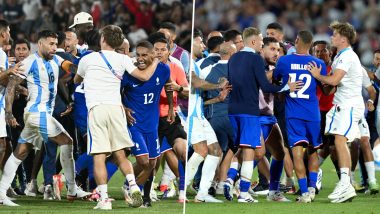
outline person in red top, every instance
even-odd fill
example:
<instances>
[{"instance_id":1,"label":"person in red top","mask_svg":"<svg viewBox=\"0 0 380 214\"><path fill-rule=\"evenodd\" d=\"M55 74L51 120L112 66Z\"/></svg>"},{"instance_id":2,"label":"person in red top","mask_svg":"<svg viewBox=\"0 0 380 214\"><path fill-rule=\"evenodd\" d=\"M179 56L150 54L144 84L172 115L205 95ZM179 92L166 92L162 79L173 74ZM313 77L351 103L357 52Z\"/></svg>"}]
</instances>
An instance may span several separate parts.
<instances>
[{"instance_id":1,"label":"person in red top","mask_svg":"<svg viewBox=\"0 0 380 214\"><path fill-rule=\"evenodd\" d=\"M332 53L330 45L325 41L314 41L312 48L312 54L318 58L323 60L326 64L327 74L329 75L331 71ZM319 105L321 117L321 127L325 127L326 123L326 115L329 110L333 107L332 103L334 98L334 94L326 95L323 93L322 89L319 85L317 88L317 96L319 100ZM318 157L319 155L319 164L321 165L328 156L330 154L329 149L330 145L334 145L334 137L331 135L324 135L324 130L325 129L321 128L321 134L324 147L319 151ZM317 187L318 191L322 187L320 182L322 174L322 170L319 168Z\"/></svg>"},{"instance_id":2,"label":"person in red top","mask_svg":"<svg viewBox=\"0 0 380 214\"><path fill-rule=\"evenodd\" d=\"M165 90L161 91L159 103L159 109L160 113L158 133L161 146L161 154L165 154L165 158L170 168L179 179L179 187L180 193L178 202L183 203L185 199L184 184L185 186L185 171L184 169L186 161L186 154L187 144L186 142L187 136L181 123L181 121L177 113L177 98L180 93L183 96L187 97L189 92L187 79L184 70L169 60L169 43L164 43L161 41L167 41L165 37L164 39L154 42L154 50L160 61L169 65L170 71L170 77L172 81L170 84L167 84L168 89L173 91L173 102L174 110L176 113L175 121L172 123L167 121L168 112L169 105ZM166 138L166 141L163 139Z\"/></svg>"}]
</instances>

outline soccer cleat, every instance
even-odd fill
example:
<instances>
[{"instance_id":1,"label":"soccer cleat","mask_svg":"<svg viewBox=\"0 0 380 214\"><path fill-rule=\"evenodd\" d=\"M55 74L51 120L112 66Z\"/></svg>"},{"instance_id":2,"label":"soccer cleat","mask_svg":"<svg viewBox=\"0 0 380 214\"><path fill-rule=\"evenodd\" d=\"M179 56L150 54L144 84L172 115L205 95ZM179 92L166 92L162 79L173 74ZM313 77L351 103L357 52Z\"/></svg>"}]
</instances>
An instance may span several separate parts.
<instances>
[{"instance_id":1,"label":"soccer cleat","mask_svg":"<svg viewBox=\"0 0 380 214\"><path fill-rule=\"evenodd\" d=\"M290 200L285 197L281 191L276 191L274 192L270 191L267 196L267 201L285 202L291 202Z\"/></svg>"},{"instance_id":2,"label":"soccer cleat","mask_svg":"<svg viewBox=\"0 0 380 214\"><path fill-rule=\"evenodd\" d=\"M12 187L11 187L7 190L7 194L6 195L11 198L17 197L18 195Z\"/></svg>"},{"instance_id":3,"label":"soccer cleat","mask_svg":"<svg viewBox=\"0 0 380 214\"><path fill-rule=\"evenodd\" d=\"M45 186L44 194L42 195L44 195L43 198L45 200L53 200L55 199L53 190L52 185L49 184Z\"/></svg>"},{"instance_id":4,"label":"soccer cleat","mask_svg":"<svg viewBox=\"0 0 380 214\"><path fill-rule=\"evenodd\" d=\"M293 184L292 186L288 186L285 188L289 189L284 193L289 194L296 194L296 192L297 192L295 187Z\"/></svg>"},{"instance_id":5,"label":"soccer cleat","mask_svg":"<svg viewBox=\"0 0 380 214\"><path fill-rule=\"evenodd\" d=\"M179 203L183 203L181 204L186 203L187 203L190 201L187 199L179 199L175 202Z\"/></svg>"},{"instance_id":6,"label":"soccer cleat","mask_svg":"<svg viewBox=\"0 0 380 214\"><path fill-rule=\"evenodd\" d=\"M142 195L140 191L138 190L135 191L130 194L131 200L130 206L136 208L140 207L143 203Z\"/></svg>"},{"instance_id":7,"label":"soccer cleat","mask_svg":"<svg viewBox=\"0 0 380 214\"><path fill-rule=\"evenodd\" d=\"M152 207L151 200L149 199L144 198L143 201L142 206L141 204L140 208L147 208Z\"/></svg>"},{"instance_id":8,"label":"soccer cleat","mask_svg":"<svg viewBox=\"0 0 380 214\"><path fill-rule=\"evenodd\" d=\"M130 205L132 204L132 200L129 194L129 188L128 186L124 184L122 187L122 191L125 199L125 202Z\"/></svg>"},{"instance_id":9,"label":"soccer cleat","mask_svg":"<svg viewBox=\"0 0 380 214\"><path fill-rule=\"evenodd\" d=\"M219 182L216 188L216 195L223 195L224 193L224 182Z\"/></svg>"},{"instance_id":10,"label":"soccer cleat","mask_svg":"<svg viewBox=\"0 0 380 214\"><path fill-rule=\"evenodd\" d=\"M322 182L323 172L321 168L319 168L317 178L316 186L318 193L322 188Z\"/></svg>"},{"instance_id":11,"label":"soccer cleat","mask_svg":"<svg viewBox=\"0 0 380 214\"><path fill-rule=\"evenodd\" d=\"M252 189L255 195L267 195L269 192L269 185L264 185L259 183L258 185L257 185Z\"/></svg>"},{"instance_id":12,"label":"soccer cleat","mask_svg":"<svg viewBox=\"0 0 380 214\"><path fill-rule=\"evenodd\" d=\"M97 203L97 205L92 209L107 210L112 210L112 204L110 200L108 199L107 199L103 201L102 200Z\"/></svg>"},{"instance_id":13,"label":"soccer cleat","mask_svg":"<svg viewBox=\"0 0 380 214\"><path fill-rule=\"evenodd\" d=\"M375 182L370 182L369 185L370 194L373 195L371 194L375 194L379 193L379 185Z\"/></svg>"},{"instance_id":14,"label":"soccer cleat","mask_svg":"<svg viewBox=\"0 0 380 214\"><path fill-rule=\"evenodd\" d=\"M312 201L309 193L307 191L305 194L304 192L301 196L297 197L296 201L299 203L311 203L311 201Z\"/></svg>"},{"instance_id":15,"label":"soccer cleat","mask_svg":"<svg viewBox=\"0 0 380 214\"><path fill-rule=\"evenodd\" d=\"M223 203L223 201L217 199L212 196L207 194L208 195L203 195L197 194L194 200L194 201L198 203L199 202L214 203Z\"/></svg>"},{"instance_id":16,"label":"soccer cleat","mask_svg":"<svg viewBox=\"0 0 380 214\"><path fill-rule=\"evenodd\" d=\"M224 184L223 189L224 191L223 194L224 192L224 196L228 201L232 201L233 199L233 185L228 181L227 180Z\"/></svg>"},{"instance_id":17,"label":"soccer cleat","mask_svg":"<svg viewBox=\"0 0 380 214\"><path fill-rule=\"evenodd\" d=\"M80 187L76 186L74 190L74 192L72 192L72 193L68 191L67 194L67 200L71 201L71 202L77 199L87 199L92 196L92 193L83 191Z\"/></svg>"},{"instance_id":18,"label":"soccer cleat","mask_svg":"<svg viewBox=\"0 0 380 214\"><path fill-rule=\"evenodd\" d=\"M311 201L314 201L316 193L316 189L312 187L308 187L308 190Z\"/></svg>"},{"instance_id":19,"label":"soccer cleat","mask_svg":"<svg viewBox=\"0 0 380 214\"><path fill-rule=\"evenodd\" d=\"M13 202L6 196L0 196L0 205L9 206L19 206L19 205Z\"/></svg>"},{"instance_id":20,"label":"soccer cleat","mask_svg":"<svg viewBox=\"0 0 380 214\"><path fill-rule=\"evenodd\" d=\"M157 192L153 189L151 189L150 193L150 197L153 202L155 202L160 201L160 200L157 195Z\"/></svg>"},{"instance_id":21,"label":"soccer cleat","mask_svg":"<svg viewBox=\"0 0 380 214\"><path fill-rule=\"evenodd\" d=\"M331 201L333 203L340 203L348 201L352 201L352 200L356 195L355 189L354 188L350 183L346 184L344 184L341 182L339 182L333 192L328 197Z\"/></svg>"},{"instance_id":22,"label":"soccer cleat","mask_svg":"<svg viewBox=\"0 0 380 214\"><path fill-rule=\"evenodd\" d=\"M27 184L26 189L25 188L24 192L26 196L36 197L37 193L37 188L38 190L37 184L35 182L31 181L31 182Z\"/></svg>"},{"instance_id":23,"label":"soccer cleat","mask_svg":"<svg viewBox=\"0 0 380 214\"><path fill-rule=\"evenodd\" d=\"M238 198L238 203L256 203L259 201L255 199L249 194L247 194L247 197L241 197L241 194Z\"/></svg>"},{"instance_id":24,"label":"soccer cleat","mask_svg":"<svg viewBox=\"0 0 380 214\"><path fill-rule=\"evenodd\" d=\"M42 184L38 187L38 193L43 194L45 190L45 186L46 185Z\"/></svg>"},{"instance_id":25,"label":"soccer cleat","mask_svg":"<svg viewBox=\"0 0 380 214\"><path fill-rule=\"evenodd\" d=\"M97 189L94 189L90 198L90 202L91 201L99 202L100 200L100 196L101 198L99 191L98 193Z\"/></svg>"}]
</instances>

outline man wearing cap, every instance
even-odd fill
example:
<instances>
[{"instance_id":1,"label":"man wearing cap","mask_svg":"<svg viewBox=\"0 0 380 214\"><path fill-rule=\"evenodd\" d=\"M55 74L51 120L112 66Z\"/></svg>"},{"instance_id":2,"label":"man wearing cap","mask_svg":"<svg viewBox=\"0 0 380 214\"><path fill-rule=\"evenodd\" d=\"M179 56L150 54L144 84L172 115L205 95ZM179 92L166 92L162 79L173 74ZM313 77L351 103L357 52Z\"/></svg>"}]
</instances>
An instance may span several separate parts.
<instances>
[{"instance_id":1,"label":"man wearing cap","mask_svg":"<svg viewBox=\"0 0 380 214\"><path fill-rule=\"evenodd\" d=\"M85 12L80 12L74 16L74 23L68 28L73 29L76 34L78 39L78 43L77 47L79 54L81 54L87 50L88 46L85 42L85 37L87 32L93 29L94 25L93 24L93 17L89 14Z\"/></svg>"}]
</instances>

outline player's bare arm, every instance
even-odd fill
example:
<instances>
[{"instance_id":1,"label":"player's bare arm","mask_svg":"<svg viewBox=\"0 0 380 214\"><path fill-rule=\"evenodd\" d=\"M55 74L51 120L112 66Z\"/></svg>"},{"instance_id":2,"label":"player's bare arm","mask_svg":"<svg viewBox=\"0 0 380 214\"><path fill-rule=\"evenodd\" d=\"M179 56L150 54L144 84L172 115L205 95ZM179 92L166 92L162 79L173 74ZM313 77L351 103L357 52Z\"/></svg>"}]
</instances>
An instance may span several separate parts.
<instances>
[{"instance_id":1,"label":"player's bare arm","mask_svg":"<svg viewBox=\"0 0 380 214\"><path fill-rule=\"evenodd\" d=\"M217 103L222 102L224 101L232 89L231 85L227 86L229 87L225 87L220 91L218 96L208 100L204 102L204 105L208 105Z\"/></svg>"},{"instance_id":2,"label":"player's bare arm","mask_svg":"<svg viewBox=\"0 0 380 214\"><path fill-rule=\"evenodd\" d=\"M18 122L16 120L13 115L12 110L16 89L16 87L24 80L20 77L15 75L13 75L9 77L9 82L6 89L5 102L5 117L7 124L13 127L19 126Z\"/></svg>"},{"instance_id":3,"label":"player's bare arm","mask_svg":"<svg viewBox=\"0 0 380 214\"><path fill-rule=\"evenodd\" d=\"M201 79L192 71L191 84L192 87L195 88L205 90L223 89L227 84L228 86L228 81L226 78L222 78L220 79L218 84L216 84L210 83L206 81Z\"/></svg>"},{"instance_id":4,"label":"player's bare arm","mask_svg":"<svg viewBox=\"0 0 380 214\"><path fill-rule=\"evenodd\" d=\"M372 112L375 108L374 103L375 98L376 100L376 91L374 87L372 86L374 85L371 85L365 89L368 91L370 98L370 100L369 98L366 104L368 109L368 110Z\"/></svg>"},{"instance_id":5,"label":"player's bare arm","mask_svg":"<svg viewBox=\"0 0 380 214\"><path fill-rule=\"evenodd\" d=\"M15 75L21 72L22 71L20 66L22 65L21 62L20 62L15 65L15 66L10 68L6 70L2 68L0 68L0 85L7 86L10 74L11 75Z\"/></svg>"},{"instance_id":6,"label":"player's bare arm","mask_svg":"<svg viewBox=\"0 0 380 214\"><path fill-rule=\"evenodd\" d=\"M178 84L174 81L170 81L172 82L166 84L165 87L167 87L167 90L172 91L177 91L179 96L186 97L188 97L189 93L189 87L187 86L182 86Z\"/></svg>"},{"instance_id":7,"label":"player's bare arm","mask_svg":"<svg viewBox=\"0 0 380 214\"><path fill-rule=\"evenodd\" d=\"M333 86L337 86L343 78L346 73L344 70L338 69L334 70L332 73L332 75L328 76L321 75L320 72L322 67L320 64L319 68L315 61L314 61L310 63L309 62L309 67L308 69L312 76L323 83Z\"/></svg>"},{"instance_id":8,"label":"player's bare arm","mask_svg":"<svg viewBox=\"0 0 380 214\"><path fill-rule=\"evenodd\" d=\"M172 124L175 120L174 106L173 99L173 90L170 90L169 88L174 81L171 80L171 78L169 78L165 85L165 91L167 96L169 107L167 121L171 123Z\"/></svg>"},{"instance_id":9,"label":"player's bare arm","mask_svg":"<svg viewBox=\"0 0 380 214\"><path fill-rule=\"evenodd\" d=\"M126 114L128 124L130 125L134 125L136 123L136 119L131 115L135 113L133 110L127 107L126 107L123 105L124 110Z\"/></svg>"},{"instance_id":10,"label":"player's bare arm","mask_svg":"<svg viewBox=\"0 0 380 214\"><path fill-rule=\"evenodd\" d=\"M154 59L151 65L149 65L146 69L142 70L141 70L137 68L131 73L132 76L140 80L141 81L148 81L154 73L159 62L160 62L159 59L155 58Z\"/></svg>"}]
</instances>

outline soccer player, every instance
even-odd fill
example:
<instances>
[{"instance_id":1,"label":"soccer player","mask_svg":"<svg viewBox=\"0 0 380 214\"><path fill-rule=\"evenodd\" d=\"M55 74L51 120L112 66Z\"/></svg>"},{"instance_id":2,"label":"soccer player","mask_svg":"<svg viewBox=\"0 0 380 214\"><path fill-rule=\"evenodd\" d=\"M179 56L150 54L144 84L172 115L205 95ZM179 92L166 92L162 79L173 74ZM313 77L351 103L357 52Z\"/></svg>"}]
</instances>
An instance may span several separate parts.
<instances>
[{"instance_id":1,"label":"soccer player","mask_svg":"<svg viewBox=\"0 0 380 214\"><path fill-rule=\"evenodd\" d=\"M321 74L326 76L326 68L323 61L315 57L309 55L309 50L312 44L313 35L308 31L303 30L298 32L295 43L296 53L281 57L278 62L274 74L275 78L281 77L285 80L289 79L293 82L299 80L304 81L304 87L297 92L287 94L286 99L286 115L288 138L289 145L292 151L293 157L293 161L301 192L301 196L298 198L298 202L305 203L309 203L314 200L316 187L317 177L319 166L317 150L321 145L320 136L320 117L319 104L316 92L317 88L317 81L312 77L307 69L310 62L316 62L321 69ZM308 162L309 176L306 175L306 168L303 160L304 156L304 147L308 147ZM308 189L308 177L310 180L310 186Z\"/></svg>"},{"instance_id":2,"label":"soccer player","mask_svg":"<svg viewBox=\"0 0 380 214\"><path fill-rule=\"evenodd\" d=\"M259 87L265 92L277 92L288 87L271 85L267 79L263 60L261 56L255 52L261 50L263 43L263 39L262 35L258 29L250 27L245 29L243 33L243 39L245 47L240 51L234 54L230 59L228 63L228 79L233 87L231 94L229 105L229 118L234 131L235 138L234 143L240 147L242 160L240 188L240 194L237 202L249 203L256 202L248 192L254 166L253 162L255 155L255 149L261 147L261 134L259 100ZM299 81L288 85L292 91L298 88ZM260 159L262 157L255 157Z\"/></svg>"},{"instance_id":3,"label":"soccer player","mask_svg":"<svg viewBox=\"0 0 380 214\"><path fill-rule=\"evenodd\" d=\"M328 197L332 203L340 203L349 200L356 196L355 189L351 184L349 174L351 166L351 160L349 151L346 143L354 140L355 136L358 131L358 126L359 120L364 116L364 104L362 96L362 81L363 77L361 63L356 53L352 50L351 45L355 42L356 36L356 32L353 26L348 23L333 22L329 27L334 31L331 40L331 45L336 47L338 52L333 61L332 66L332 75L328 76L320 75L321 67L316 67L315 63L310 63L309 70L314 77L323 83L334 86L337 86L337 90L334 96L334 107L330 110L326 116L326 121L325 134L331 134L335 137L334 141L337 153L340 170L340 180L333 191Z\"/></svg>"},{"instance_id":4,"label":"soccer player","mask_svg":"<svg viewBox=\"0 0 380 214\"><path fill-rule=\"evenodd\" d=\"M189 101L189 112L187 124L188 124L188 143L193 146L194 151L187 163L186 186L192 183L195 174L200 164L204 161L204 164L202 170L202 175L199 190L195 198L195 202L208 202L219 203L223 201L214 198L208 194L208 190L210 187L214 177L217 166L218 166L221 154L221 150L214 131L209 123L204 116L203 111L203 101L201 96L202 90L224 89L228 91L228 82L226 79L222 79L218 84L212 84L200 79L199 80L200 68L194 63L195 59L202 56L202 52L205 47L202 40L202 36L200 30L194 30L193 41L193 52L192 54L193 62L191 82L192 86Z\"/></svg>"},{"instance_id":5,"label":"soccer player","mask_svg":"<svg viewBox=\"0 0 380 214\"><path fill-rule=\"evenodd\" d=\"M241 51L240 50L245 47L244 46L241 32L237 30L231 29L233 30L229 30L224 33L224 38L225 42L231 42L236 45L237 51Z\"/></svg>"},{"instance_id":6,"label":"soccer player","mask_svg":"<svg viewBox=\"0 0 380 214\"><path fill-rule=\"evenodd\" d=\"M85 41L86 37L86 33L94 28L93 21L93 19L91 15L85 12L79 12L81 13L77 13L74 17L74 22L70 27L69 25L69 29L74 29L74 31L77 37L78 41L77 45L76 46L79 55L80 55L85 52L88 48L88 46L86 42Z\"/></svg>"},{"instance_id":7,"label":"soccer player","mask_svg":"<svg viewBox=\"0 0 380 214\"><path fill-rule=\"evenodd\" d=\"M90 193L85 192L78 187L75 182L75 172L73 158L73 150L72 139L61 125L51 115L54 108L54 100L56 95L59 69L60 66L67 72L73 69L72 64L55 55L57 44L57 35L49 30L38 33L38 52L26 58L22 62L25 69L22 74L13 76L7 86L6 103L6 118L8 125L14 127L18 125L12 113L12 106L14 98L15 87L25 78L28 83L29 99L24 114L25 122L25 126L20 135L17 147L6 162L0 184L0 202L8 206L19 206L6 198L5 193L14 177L17 168L26 157L33 147L40 149L43 142L51 141L59 145L61 153L60 158L66 177L68 189L67 198L72 200L89 196Z\"/></svg>"},{"instance_id":8,"label":"soccer player","mask_svg":"<svg viewBox=\"0 0 380 214\"><path fill-rule=\"evenodd\" d=\"M158 135L159 115L159 101L161 92L165 84L171 82L170 75L170 69L165 63L159 63L152 77L148 81L143 82L127 74L123 78L122 85L124 89L123 104L132 111L134 122L129 125L130 132L135 145L132 149L132 153L135 155L139 170L136 170L136 182L140 187L144 186L144 206L151 206L150 195L150 191L153 180L153 169L155 168L157 160L160 156L160 147ZM152 64L154 58L153 45L146 41L138 43L136 51L138 69L143 70ZM172 94L167 91L169 107L168 110L167 122L172 123L174 119L173 99ZM155 41L155 49L161 44L168 49L168 41L163 38Z\"/></svg>"},{"instance_id":9,"label":"soccer player","mask_svg":"<svg viewBox=\"0 0 380 214\"><path fill-rule=\"evenodd\" d=\"M132 147L133 143L129 135L125 113L121 102L120 89L120 83L125 70L140 81L146 81L150 79L154 72L159 60L154 60L152 65L143 70L137 69L128 56L114 52L123 43L124 37L122 31L119 26L109 25L100 30L101 37L100 41L101 51L91 53L82 58L78 67L78 71L74 79L75 84L83 81L87 107L89 111L88 115L88 153L94 155L94 174L101 197L101 199L94 209L102 209L109 210L113 208L111 202L108 198L107 185L107 173L105 163L106 157L112 153L120 169L125 176L130 186L133 207L139 207L142 203L141 193L136 183L132 167L130 162L125 156L124 149L128 147ZM147 102L151 99L146 95Z\"/></svg>"},{"instance_id":10,"label":"soccer player","mask_svg":"<svg viewBox=\"0 0 380 214\"><path fill-rule=\"evenodd\" d=\"M220 60L220 56L219 52L220 48L220 45L224 43L224 41L223 37L219 36L212 36L208 41L207 45L208 49L210 52L208 56L197 61L196 64L201 68L199 69L203 69L218 62Z\"/></svg>"}]
</instances>

